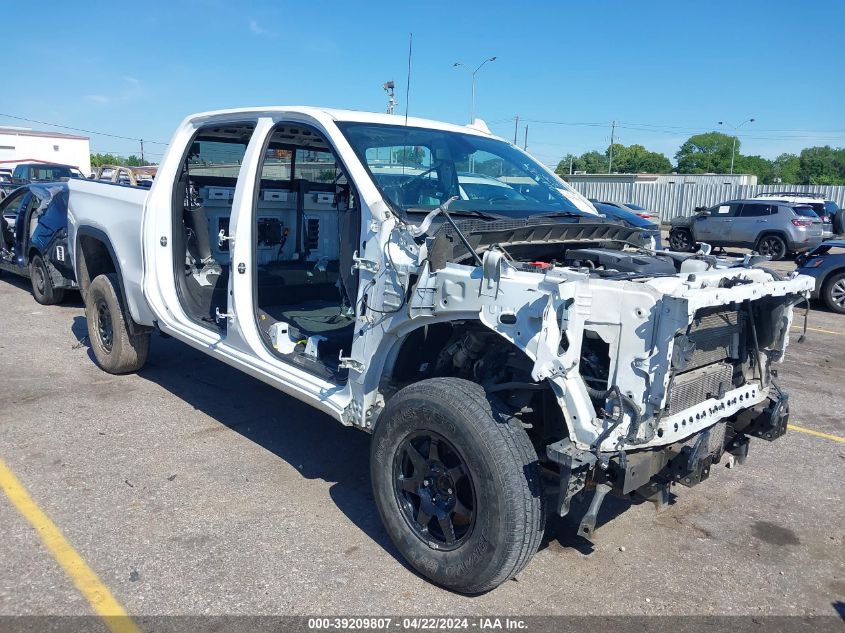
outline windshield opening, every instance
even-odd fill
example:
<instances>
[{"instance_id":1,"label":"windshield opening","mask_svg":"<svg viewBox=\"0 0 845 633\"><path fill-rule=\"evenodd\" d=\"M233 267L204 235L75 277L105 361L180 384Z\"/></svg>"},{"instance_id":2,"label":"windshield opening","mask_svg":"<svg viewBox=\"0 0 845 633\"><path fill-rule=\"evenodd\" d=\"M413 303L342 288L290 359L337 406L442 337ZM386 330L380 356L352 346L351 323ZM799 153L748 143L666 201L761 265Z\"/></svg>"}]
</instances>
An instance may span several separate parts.
<instances>
[{"instance_id":1,"label":"windshield opening","mask_svg":"<svg viewBox=\"0 0 845 633\"><path fill-rule=\"evenodd\" d=\"M452 197L458 197L450 206L450 211L484 212L522 217L551 213L572 212L584 215L564 194L565 186L529 157L507 143L482 136L432 129L379 124L347 122L339 126L385 199L400 213L427 213Z\"/></svg>"}]
</instances>

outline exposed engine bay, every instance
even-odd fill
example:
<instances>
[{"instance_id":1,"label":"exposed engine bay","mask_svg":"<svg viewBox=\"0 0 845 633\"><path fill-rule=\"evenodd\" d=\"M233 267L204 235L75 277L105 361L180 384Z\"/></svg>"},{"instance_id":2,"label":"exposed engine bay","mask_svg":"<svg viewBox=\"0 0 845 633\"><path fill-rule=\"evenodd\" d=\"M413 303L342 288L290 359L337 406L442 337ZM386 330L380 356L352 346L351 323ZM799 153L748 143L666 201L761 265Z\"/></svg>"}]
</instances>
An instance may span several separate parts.
<instances>
[{"instance_id":1,"label":"exposed engine bay","mask_svg":"<svg viewBox=\"0 0 845 633\"><path fill-rule=\"evenodd\" d=\"M485 385L525 427L551 471L562 473L559 513L566 513L571 496L585 487L606 486L600 490L651 497L665 495L671 482L692 485L707 477L709 467L727 452L736 460L744 458L749 434L773 440L785 431L789 402L776 385L773 364L780 360L787 344L793 306L803 299L811 284L793 274L788 278L757 266L759 259L717 259L706 247L694 255L651 251L632 245L635 230L581 218L569 223L456 220L433 228L424 239L395 238L403 253L415 256L416 263L396 266L395 276L386 276L381 311L400 311L406 302L408 317L430 323L412 347L442 351L436 357L406 350L395 359L398 376L410 381L438 375L457 375ZM591 532L594 519L586 519L585 535ZM429 228L424 224L410 230L420 234ZM401 257L392 246L391 259L397 263Z\"/></svg>"}]
</instances>

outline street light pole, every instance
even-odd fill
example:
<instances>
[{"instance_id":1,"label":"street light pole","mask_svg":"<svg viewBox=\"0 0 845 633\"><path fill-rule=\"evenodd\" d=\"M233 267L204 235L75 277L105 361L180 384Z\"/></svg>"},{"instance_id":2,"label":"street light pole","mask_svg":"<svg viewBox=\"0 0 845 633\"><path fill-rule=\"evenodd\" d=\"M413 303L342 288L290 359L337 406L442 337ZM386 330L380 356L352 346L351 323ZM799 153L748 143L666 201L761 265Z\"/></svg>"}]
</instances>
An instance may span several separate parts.
<instances>
[{"instance_id":1,"label":"street light pole","mask_svg":"<svg viewBox=\"0 0 845 633\"><path fill-rule=\"evenodd\" d=\"M734 169L735 153L737 137L737 132L739 128L748 123L752 123L756 120L754 118L750 118L737 125L733 125L727 122L723 121L718 122L719 125L726 125L733 128L734 132L733 139L731 161L730 170L730 174L733 175Z\"/></svg>"},{"instance_id":2,"label":"street light pole","mask_svg":"<svg viewBox=\"0 0 845 633\"><path fill-rule=\"evenodd\" d=\"M458 61L453 64L453 68L465 68L471 75L471 96L470 119L470 123L473 123L475 119L476 82L476 75L484 65L497 59L497 56L492 56L481 62L474 70L470 71L468 67L462 62Z\"/></svg>"}]
</instances>

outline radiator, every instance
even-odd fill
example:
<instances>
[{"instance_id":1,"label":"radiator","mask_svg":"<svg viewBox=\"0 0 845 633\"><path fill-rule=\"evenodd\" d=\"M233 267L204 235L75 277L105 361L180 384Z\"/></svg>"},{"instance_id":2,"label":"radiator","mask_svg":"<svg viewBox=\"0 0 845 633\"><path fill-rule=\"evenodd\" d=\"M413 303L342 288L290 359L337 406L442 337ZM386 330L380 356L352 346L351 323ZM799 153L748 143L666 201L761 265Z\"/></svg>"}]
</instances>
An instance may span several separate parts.
<instances>
[{"instance_id":1,"label":"radiator","mask_svg":"<svg viewBox=\"0 0 845 633\"><path fill-rule=\"evenodd\" d=\"M671 415L684 410L712 397L717 397L732 387L733 366L726 362L718 362L707 366L691 370L677 375L672 383L668 401L667 414Z\"/></svg>"},{"instance_id":2,"label":"radiator","mask_svg":"<svg viewBox=\"0 0 845 633\"><path fill-rule=\"evenodd\" d=\"M685 369L689 370L698 368L736 356L739 345L739 339L744 321L743 314L733 310L712 313L695 319L690 329L688 336L689 341L695 344L695 349Z\"/></svg>"}]
</instances>

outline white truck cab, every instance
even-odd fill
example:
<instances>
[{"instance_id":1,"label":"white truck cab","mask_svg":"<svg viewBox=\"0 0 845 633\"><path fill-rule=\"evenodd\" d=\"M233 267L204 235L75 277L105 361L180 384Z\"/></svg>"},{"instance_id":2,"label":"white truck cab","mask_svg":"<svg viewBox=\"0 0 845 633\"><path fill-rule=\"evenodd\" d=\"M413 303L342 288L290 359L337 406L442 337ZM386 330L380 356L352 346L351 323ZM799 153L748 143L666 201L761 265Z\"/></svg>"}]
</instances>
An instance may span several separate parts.
<instances>
[{"instance_id":1,"label":"white truck cab","mask_svg":"<svg viewBox=\"0 0 845 633\"><path fill-rule=\"evenodd\" d=\"M775 384L771 365L783 358L794 306L814 285L804 276L783 277L756 264L718 259L704 251L684 255L643 250L635 230L598 218L589 202L526 153L480 128L386 115L305 107L275 107L219 111L191 116L177 129L150 189L81 180L70 182L68 242L86 307L90 341L98 364L111 373L135 371L144 364L153 331L166 333L292 395L343 422L373 433L371 468L376 504L391 538L414 567L437 583L469 594L488 590L519 573L536 551L542 535L546 504L563 516L577 491L596 489L578 531L590 537L605 494L639 495L664 504L673 483L692 485L708 477L710 464L723 458L744 460L750 435L772 440L785 432L789 402Z\"/></svg>"}]
</instances>

